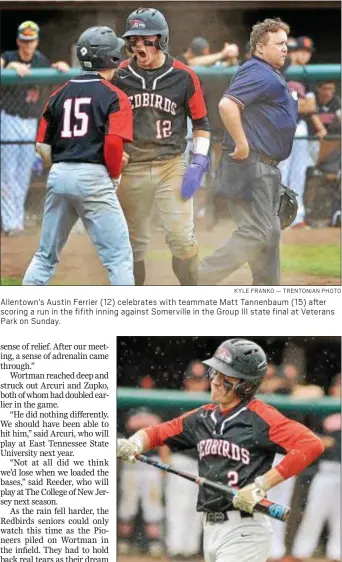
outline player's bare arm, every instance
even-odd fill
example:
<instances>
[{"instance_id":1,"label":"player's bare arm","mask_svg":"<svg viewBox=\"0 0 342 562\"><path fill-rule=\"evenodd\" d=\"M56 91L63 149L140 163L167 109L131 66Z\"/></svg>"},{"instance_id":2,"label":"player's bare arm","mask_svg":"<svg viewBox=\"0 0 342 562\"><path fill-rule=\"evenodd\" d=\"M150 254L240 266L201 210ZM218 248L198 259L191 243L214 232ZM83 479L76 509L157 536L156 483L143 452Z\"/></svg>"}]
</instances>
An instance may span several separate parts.
<instances>
[{"instance_id":1,"label":"player's bare arm","mask_svg":"<svg viewBox=\"0 0 342 562\"><path fill-rule=\"evenodd\" d=\"M322 138L328 134L327 130L320 119L319 114L315 114L310 116L310 118L315 128L315 134L320 138Z\"/></svg>"},{"instance_id":2,"label":"player's bare arm","mask_svg":"<svg viewBox=\"0 0 342 562\"><path fill-rule=\"evenodd\" d=\"M207 55L202 55L190 58L188 61L188 65L195 66L197 65L202 66L210 66L231 56L236 53L236 45L226 43L222 49L222 50L216 53L212 53Z\"/></svg>"},{"instance_id":3,"label":"player's bare arm","mask_svg":"<svg viewBox=\"0 0 342 562\"><path fill-rule=\"evenodd\" d=\"M313 97L299 98L298 101L298 112L301 114L309 114L315 112L317 109L316 101L314 95Z\"/></svg>"},{"instance_id":4,"label":"player's bare arm","mask_svg":"<svg viewBox=\"0 0 342 562\"><path fill-rule=\"evenodd\" d=\"M233 153L231 153L232 158L239 160L247 158L249 154L249 145L242 125L241 116L241 109L238 103L227 97L223 97L219 104L219 110L221 118L225 128L231 136L235 143L236 147Z\"/></svg>"},{"instance_id":5,"label":"player's bare arm","mask_svg":"<svg viewBox=\"0 0 342 562\"><path fill-rule=\"evenodd\" d=\"M37 142L36 145L36 150L38 153L42 158L46 166L50 167L52 165L51 150L51 145L44 143Z\"/></svg>"}]
</instances>

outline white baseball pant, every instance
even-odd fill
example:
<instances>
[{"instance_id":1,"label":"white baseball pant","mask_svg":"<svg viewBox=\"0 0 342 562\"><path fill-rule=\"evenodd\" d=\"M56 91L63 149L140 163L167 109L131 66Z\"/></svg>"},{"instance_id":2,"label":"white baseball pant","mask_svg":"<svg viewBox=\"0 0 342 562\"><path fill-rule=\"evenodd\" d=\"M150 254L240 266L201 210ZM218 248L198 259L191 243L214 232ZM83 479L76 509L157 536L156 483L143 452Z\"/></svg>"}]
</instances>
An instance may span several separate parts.
<instances>
[{"instance_id":1,"label":"white baseball pant","mask_svg":"<svg viewBox=\"0 0 342 562\"><path fill-rule=\"evenodd\" d=\"M176 475L168 474L166 485L166 543L169 555L180 555L191 556L199 553L202 531L202 515L196 511L198 488L191 482ZM172 456L172 465L179 470L193 474L198 474L198 461L186 455L177 453Z\"/></svg>"},{"instance_id":2,"label":"white baseball pant","mask_svg":"<svg viewBox=\"0 0 342 562\"><path fill-rule=\"evenodd\" d=\"M329 536L326 549L327 558L333 560L340 560L340 514L341 508L340 503L341 499L340 492L340 479L341 463L332 461L320 461L318 473L314 477L309 490L306 508L295 538L292 550L293 556L300 558L306 558L311 557L317 546L324 525L327 521L329 530Z\"/></svg>"},{"instance_id":3,"label":"white baseball pant","mask_svg":"<svg viewBox=\"0 0 342 562\"><path fill-rule=\"evenodd\" d=\"M204 515L204 550L205 562L266 562L270 554L272 531L267 516L259 513L254 514L253 517L241 518L240 511L230 511L228 514L229 520L222 523L210 523L206 521Z\"/></svg>"},{"instance_id":4,"label":"white baseball pant","mask_svg":"<svg viewBox=\"0 0 342 562\"><path fill-rule=\"evenodd\" d=\"M163 517L162 494L162 473L152 466L142 463L137 463L133 465L125 463L122 470L120 486L121 490L121 498L118 510L118 517L120 521L128 522L134 520L138 512L140 499L143 513L143 519L145 523L158 523L162 521ZM158 456L154 459L160 460Z\"/></svg>"},{"instance_id":5,"label":"white baseball pant","mask_svg":"<svg viewBox=\"0 0 342 562\"><path fill-rule=\"evenodd\" d=\"M273 533L271 554L272 558L282 558L286 553L286 547L285 542L286 536L287 524L272 518L271 523ZM267 495L268 499L281 505L290 506L296 478L292 477L271 489ZM273 464L273 467L280 463L285 456L281 454L276 454Z\"/></svg>"}]
</instances>

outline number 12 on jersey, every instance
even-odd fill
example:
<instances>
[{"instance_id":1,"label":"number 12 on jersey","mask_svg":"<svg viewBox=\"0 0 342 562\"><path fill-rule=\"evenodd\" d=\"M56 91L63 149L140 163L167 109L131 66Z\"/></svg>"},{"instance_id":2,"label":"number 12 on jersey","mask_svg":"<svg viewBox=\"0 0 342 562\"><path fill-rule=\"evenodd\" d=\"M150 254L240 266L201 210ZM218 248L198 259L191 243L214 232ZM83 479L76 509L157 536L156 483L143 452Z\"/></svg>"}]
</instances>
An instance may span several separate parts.
<instances>
[{"instance_id":1,"label":"number 12 on jersey","mask_svg":"<svg viewBox=\"0 0 342 562\"><path fill-rule=\"evenodd\" d=\"M163 139L171 136L172 134L172 122L169 120L157 120L156 123L157 133L156 138L159 139Z\"/></svg>"}]
</instances>

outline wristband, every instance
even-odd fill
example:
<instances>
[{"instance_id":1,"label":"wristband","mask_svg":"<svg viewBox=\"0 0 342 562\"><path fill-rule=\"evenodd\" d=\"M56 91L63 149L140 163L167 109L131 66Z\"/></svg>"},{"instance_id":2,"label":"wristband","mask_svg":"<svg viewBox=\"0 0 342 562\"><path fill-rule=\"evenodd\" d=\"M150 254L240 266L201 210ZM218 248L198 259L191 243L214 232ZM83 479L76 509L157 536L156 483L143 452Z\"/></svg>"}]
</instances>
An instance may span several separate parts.
<instances>
[{"instance_id":1,"label":"wristband","mask_svg":"<svg viewBox=\"0 0 342 562\"><path fill-rule=\"evenodd\" d=\"M193 138L193 150L194 154L200 154L206 156L208 155L210 144L210 140L211 139L200 136Z\"/></svg>"},{"instance_id":2,"label":"wristband","mask_svg":"<svg viewBox=\"0 0 342 562\"><path fill-rule=\"evenodd\" d=\"M256 478L254 482L260 489L266 493L271 487L266 481L266 479L264 476L260 476Z\"/></svg>"}]
</instances>

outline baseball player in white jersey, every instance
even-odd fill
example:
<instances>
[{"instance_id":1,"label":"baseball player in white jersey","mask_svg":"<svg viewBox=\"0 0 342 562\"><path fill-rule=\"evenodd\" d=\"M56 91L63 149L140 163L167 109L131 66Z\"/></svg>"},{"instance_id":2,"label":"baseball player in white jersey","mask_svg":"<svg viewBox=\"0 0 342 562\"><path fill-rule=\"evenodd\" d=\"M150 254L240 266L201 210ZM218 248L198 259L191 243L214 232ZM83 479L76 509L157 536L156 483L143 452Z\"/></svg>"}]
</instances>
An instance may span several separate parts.
<instances>
[{"instance_id":1,"label":"baseball player in white jersey","mask_svg":"<svg viewBox=\"0 0 342 562\"><path fill-rule=\"evenodd\" d=\"M197 491L193 484L187 480L168 473L166 481L166 488L165 492L166 504L166 544L168 553L171 557L180 556L191 557L199 553L202 533L202 517L200 513L196 512ZM185 391L190 392L203 392L209 390L209 381L206 375L206 369L202 362L198 361L193 361L188 366L185 373L184 386ZM190 450L173 453L170 461L176 469L193 474L198 474L197 452L195 448ZM177 502L173 501L175 497L179 498Z\"/></svg>"},{"instance_id":2,"label":"baseball player in white jersey","mask_svg":"<svg viewBox=\"0 0 342 562\"><path fill-rule=\"evenodd\" d=\"M328 538L326 548L327 559L332 562L339 562L341 558L341 518L341 488L340 484L341 476L341 412L336 412L325 417L322 422L322 428L323 436L332 440L318 464L318 470L310 486L305 511L296 535L292 549L292 555L285 558L285 562L302 562L313 555L325 524L328 524ZM341 375L337 375L333 380L328 393L338 399L341 395Z\"/></svg>"}]
</instances>

